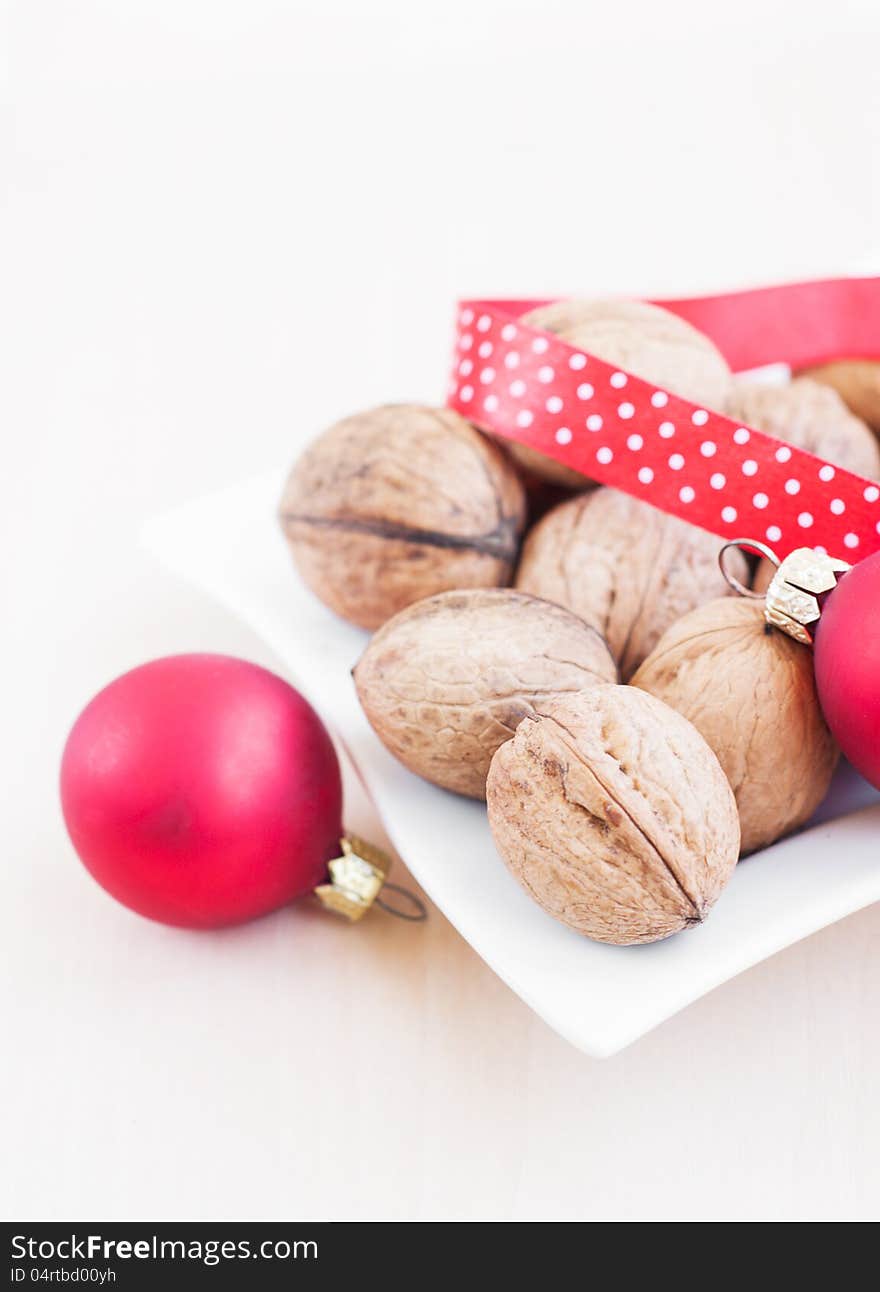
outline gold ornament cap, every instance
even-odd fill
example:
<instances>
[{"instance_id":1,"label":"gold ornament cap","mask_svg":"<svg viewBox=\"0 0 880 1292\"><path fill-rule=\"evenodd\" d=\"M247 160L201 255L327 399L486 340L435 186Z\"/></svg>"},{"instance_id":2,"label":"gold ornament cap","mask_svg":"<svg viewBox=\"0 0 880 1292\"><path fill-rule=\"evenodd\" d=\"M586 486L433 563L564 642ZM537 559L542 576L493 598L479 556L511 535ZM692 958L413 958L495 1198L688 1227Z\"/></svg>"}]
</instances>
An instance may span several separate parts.
<instances>
[{"instance_id":1,"label":"gold ornament cap","mask_svg":"<svg viewBox=\"0 0 880 1292\"><path fill-rule=\"evenodd\" d=\"M418 896L386 881L392 861L386 852L356 835L343 836L340 843L343 854L327 863L331 882L317 886L314 892L324 907L347 918L351 922L359 921L376 904L389 913L411 921L421 921L427 917L427 910ZM411 908L407 911L382 901L379 895L384 888L402 895Z\"/></svg>"},{"instance_id":2,"label":"gold ornament cap","mask_svg":"<svg viewBox=\"0 0 880 1292\"><path fill-rule=\"evenodd\" d=\"M805 547L795 549L781 561L767 545L751 539L735 539L723 546L719 554L719 565L728 584L741 595L765 601L764 613L766 622L806 645L811 645L814 639L814 626L820 618L821 608L818 598L835 587L840 576L852 568L850 564L816 549ZM759 554L772 562L777 569L764 595L745 587L726 570L723 556L731 547Z\"/></svg>"},{"instance_id":3,"label":"gold ornament cap","mask_svg":"<svg viewBox=\"0 0 880 1292\"><path fill-rule=\"evenodd\" d=\"M765 620L805 644L812 644L814 636L813 629L822 611L817 597L834 589L840 575L850 570L852 565L814 549L803 547L794 550L780 562L765 595Z\"/></svg>"}]
</instances>

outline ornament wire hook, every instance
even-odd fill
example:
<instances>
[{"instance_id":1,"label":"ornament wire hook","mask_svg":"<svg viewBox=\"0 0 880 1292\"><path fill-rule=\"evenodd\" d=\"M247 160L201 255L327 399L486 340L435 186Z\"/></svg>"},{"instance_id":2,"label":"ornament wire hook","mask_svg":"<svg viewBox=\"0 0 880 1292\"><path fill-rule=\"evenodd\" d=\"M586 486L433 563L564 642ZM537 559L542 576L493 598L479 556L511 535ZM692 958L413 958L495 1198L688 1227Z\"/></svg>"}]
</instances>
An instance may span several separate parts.
<instances>
[{"instance_id":1,"label":"ornament wire hook","mask_svg":"<svg viewBox=\"0 0 880 1292\"><path fill-rule=\"evenodd\" d=\"M739 595L747 598L761 600L765 599L764 593L757 592L747 587L727 569L724 558L729 549L734 548L738 550L760 555L771 562L777 570L780 564L780 560L772 549L761 541L744 538L737 538L724 544L718 553L718 564L723 577L731 589Z\"/></svg>"},{"instance_id":2,"label":"ornament wire hook","mask_svg":"<svg viewBox=\"0 0 880 1292\"><path fill-rule=\"evenodd\" d=\"M386 882L380 892L384 893L393 892L398 894L413 908L411 912L383 900L382 895L376 898L375 904L388 914L412 922L421 922L426 920L428 916L427 908L423 901L413 892L398 885Z\"/></svg>"}]
</instances>

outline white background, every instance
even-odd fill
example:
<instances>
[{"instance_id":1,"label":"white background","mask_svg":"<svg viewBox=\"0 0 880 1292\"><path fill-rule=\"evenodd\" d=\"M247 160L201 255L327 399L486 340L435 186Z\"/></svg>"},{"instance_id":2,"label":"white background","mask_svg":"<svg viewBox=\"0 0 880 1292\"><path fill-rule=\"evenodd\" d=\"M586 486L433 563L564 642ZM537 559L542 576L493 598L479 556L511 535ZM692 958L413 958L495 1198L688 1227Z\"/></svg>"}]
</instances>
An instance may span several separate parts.
<instances>
[{"instance_id":1,"label":"white background","mask_svg":"<svg viewBox=\"0 0 880 1292\"><path fill-rule=\"evenodd\" d=\"M274 663L262 644L218 609L167 577L136 549L138 526L150 515L283 460L336 415L391 398L440 399L454 296L467 293L686 292L860 268L877 249L880 202L880 24L874 0L789 4L579 3L206 0L19 0L1 5L3 70L0 388L3 672L0 945L5 962L2 1213L19 1218L866 1219L880 1211L880 1041L877 1024L880 909L866 910L740 977L611 1061L589 1061L552 1034L488 971L438 913L416 930L378 916L354 930L301 907L224 935L188 935L141 922L105 898L78 866L61 827L54 779L65 730L90 694L121 670L158 653L211 647ZM349 819L365 826L370 810L353 797Z\"/></svg>"}]
</instances>

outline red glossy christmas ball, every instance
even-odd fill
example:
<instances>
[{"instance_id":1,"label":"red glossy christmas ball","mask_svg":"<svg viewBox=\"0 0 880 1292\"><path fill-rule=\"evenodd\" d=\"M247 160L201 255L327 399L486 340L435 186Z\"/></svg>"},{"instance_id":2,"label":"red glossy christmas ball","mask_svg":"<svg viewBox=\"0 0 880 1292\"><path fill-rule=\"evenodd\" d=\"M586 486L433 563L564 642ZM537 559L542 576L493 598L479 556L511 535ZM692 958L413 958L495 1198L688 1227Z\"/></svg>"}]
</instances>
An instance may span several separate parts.
<instances>
[{"instance_id":1,"label":"red glossy christmas ball","mask_svg":"<svg viewBox=\"0 0 880 1292\"><path fill-rule=\"evenodd\" d=\"M159 659L123 674L93 698L77 720L67 740L61 767L61 795L65 821L76 851L95 879L120 902L146 917L177 926L207 928L247 921L284 905L323 881L327 861L337 854L341 828L341 784L337 759L327 731L307 701L280 677L247 661L214 654L186 654Z\"/></svg>"},{"instance_id":2,"label":"red glossy christmas ball","mask_svg":"<svg viewBox=\"0 0 880 1292\"><path fill-rule=\"evenodd\" d=\"M880 788L880 552L865 559L845 574L824 602L815 635L815 670L818 694L825 718L848 760L874 785Z\"/></svg>"}]
</instances>

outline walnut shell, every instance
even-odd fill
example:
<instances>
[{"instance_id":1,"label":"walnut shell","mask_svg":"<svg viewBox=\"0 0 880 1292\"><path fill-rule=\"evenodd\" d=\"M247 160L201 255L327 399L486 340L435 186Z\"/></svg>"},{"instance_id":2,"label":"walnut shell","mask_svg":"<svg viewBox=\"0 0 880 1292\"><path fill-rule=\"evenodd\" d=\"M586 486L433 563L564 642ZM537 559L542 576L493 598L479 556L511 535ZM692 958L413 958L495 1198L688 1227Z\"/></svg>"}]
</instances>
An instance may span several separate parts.
<instances>
[{"instance_id":1,"label":"walnut shell","mask_svg":"<svg viewBox=\"0 0 880 1292\"><path fill-rule=\"evenodd\" d=\"M843 359L807 370L805 375L834 389L851 411L880 434L880 361L867 359Z\"/></svg>"},{"instance_id":2,"label":"walnut shell","mask_svg":"<svg viewBox=\"0 0 880 1292\"><path fill-rule=\"evenodd\" d=\"M388 405L347 418L327 430L306 449L293 468L281 501L281 520L299 572L312 591L340 616L366 628L376 628L404 607L431 594L451 588L496 586L509 581L525 519L524 489L506 455L453 411L402 404Z\"/></svg>"},{"instance_id":3,"label":"walnut shell","mask_svg":"<svg viewBox=\"0 0 880 1292\"><path fill-rule=\"evenodd\" d=\"M740 817L743 853L763 847L805 822L823 799L838 759L838 749L820 711L815 688L811 651L782 632L766 627L761 604L736 597L712 601L683 617L669 629L632 679L633 686L644 689L673 707L691 721L713 749L733 788Z\"/></svg>"},{"instance_id":4,"label":"walnut shell","mask_svg":"<svg viewBox=\"0 0 880 1292\"><path fill-rule=\"evenodd\" d=\"M608 362L706 408L718 409L724 406L730 386L730 369L713 343L693 326L668 311L646 302L627 300L572 300L555 302L524 314L522 322L559 335L562 339ZM581 490L593 483L585 477L523 445L506 445L517 461L535 474L554 483Z\"/></svg>"},{"instance_id":5,"label":"walnut shell","mask_svg":"<svg viewBox=\"0 0 880 1292\"><path fill-rule=\"evenodd\" d=\"M730 416L829 461L872 479L880 478L880 447L869 428L850 412L834 390L803 376L784 386L771 386L739 381L734 383L728 407ZM756 591L766 591L775 569L769 561L760 561L752 584Z\"/></svg>"},{"instance_id":6,"label":"walnut shell","mask_svg":"<svg viewBox=\"0 0 880 1292\"><path fill-rule=\"evenodd\" d=\"M691 608L730 591L718 567L719 538L616 490L602 488L567 500L550 511L528 534L516 578L517 588L567 607L603 634L618 664L623 681L628 679L672 622ZM748 565L741 552L728 552L728 570L743 581L748 577Z\"/></svg>"},{"instance_id":7,"label":"walnut shell","mask_svg":"<svg viewBox=\"0 0 880 1292\"><path fill-rule=\"evenodd\" d=\"M629 686L607 686L564 698L521 723L513 739L501 746L492 761L487 784L488 817L499 852L519 882L550 915L595 940L621 945L659 940L703 920L736 867L740 831L732 792L715 756L693 726L663 703Z\"/></svg>"},{"instance_id":8,"label":"walnut shell","mask_svg":"<svg viewBox=\"0 0 880 1292\"><path fill-rule=\"evenodd\" d=\"M511 736L523 717L534 714L536 706L565 693L616 680L616 668L605 643L596 631L562 608L508 589L447 592L417 603L395 616L375 634L353 673L359 698L368 720L390 752L415 773L443 787L476 798L483 798L489 763L497 747Z\"/></svg>"},{"instance_id":9,"label":"walnut shell","mask_svg":"<svg viewBox=\"0 0 880 1292\"><path fill-rule=\"evenodd\" d=\"M783 386L774 386L739 380L734 383L728 403L728 412L731 417L859 474L875 479L880 475L880 448L873 434L864 422L850 412L838 394L828 386L802 376Z\"/></svg>"}]
</instances>

